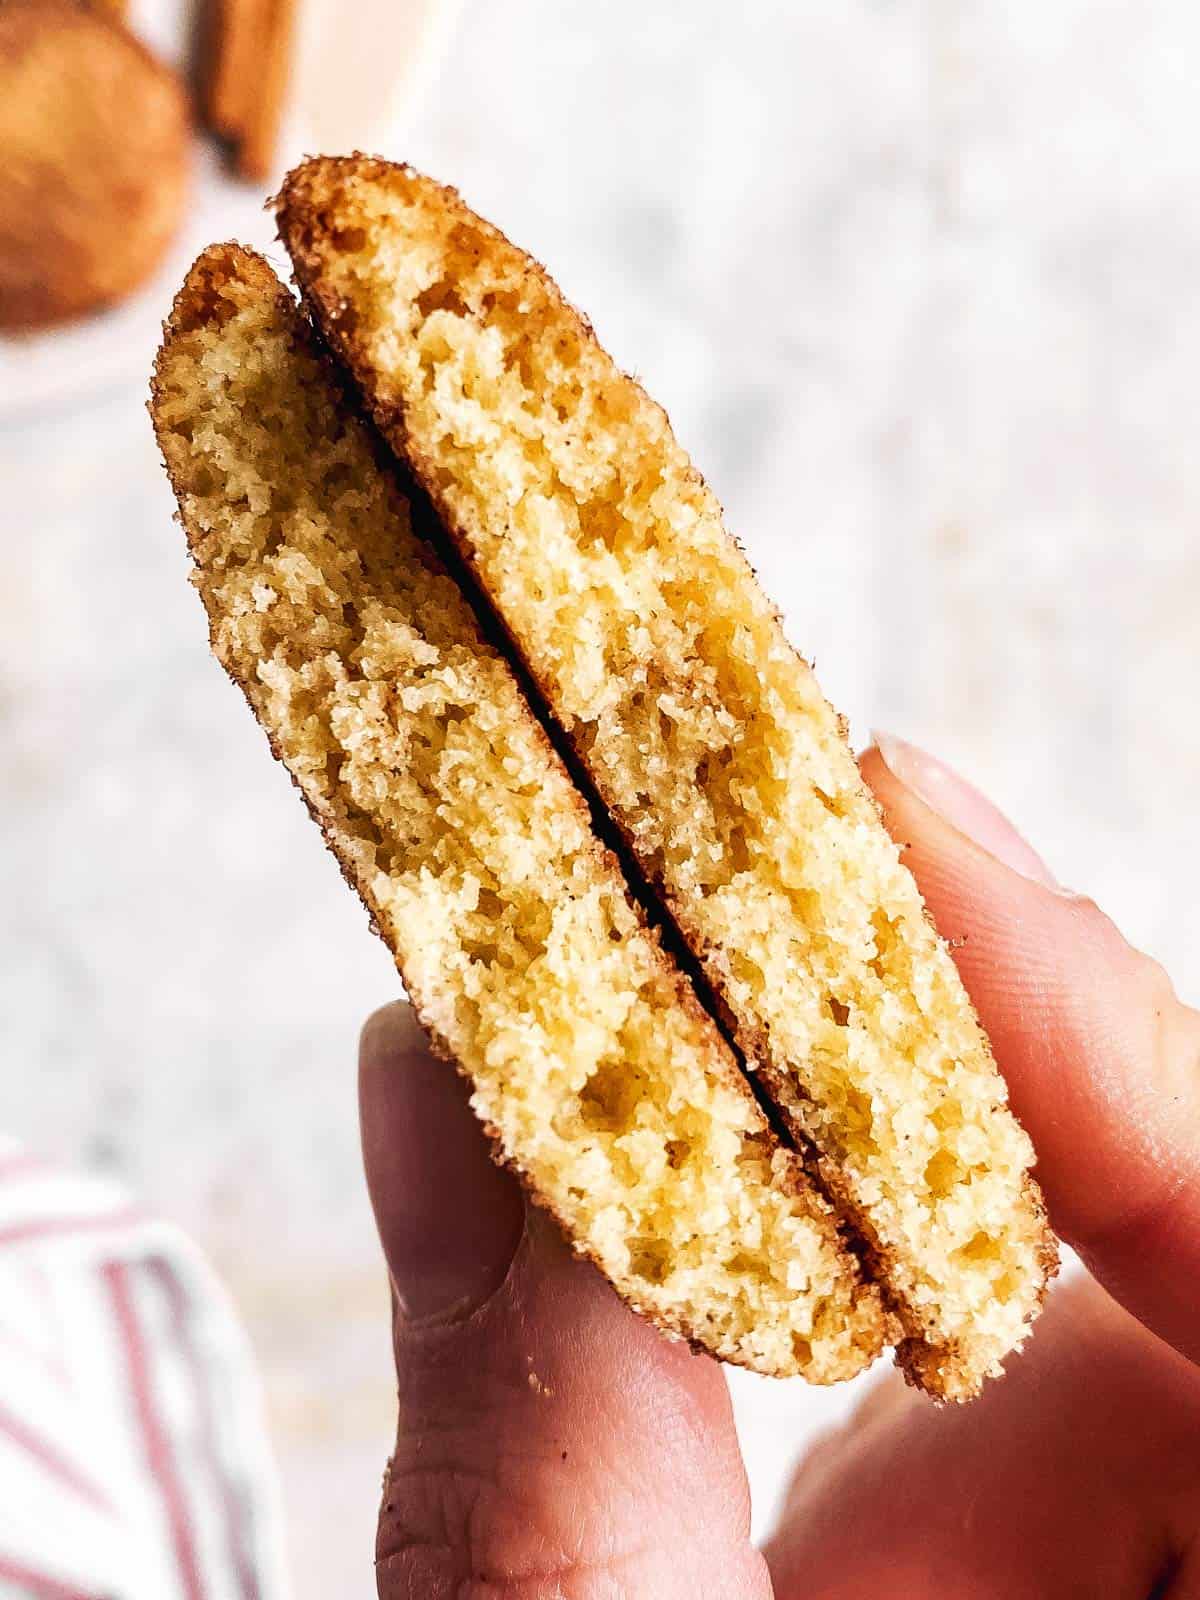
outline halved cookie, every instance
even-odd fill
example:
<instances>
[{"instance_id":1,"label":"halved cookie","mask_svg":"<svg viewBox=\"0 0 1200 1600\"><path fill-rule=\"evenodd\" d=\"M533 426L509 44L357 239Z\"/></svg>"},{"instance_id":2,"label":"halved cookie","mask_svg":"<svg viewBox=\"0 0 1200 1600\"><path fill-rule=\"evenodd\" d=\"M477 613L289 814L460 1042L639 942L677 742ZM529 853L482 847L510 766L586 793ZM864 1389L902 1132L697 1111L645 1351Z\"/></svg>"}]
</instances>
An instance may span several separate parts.
<instances>
[{"instance_id":1,"label":"halved cookie","mask_svg":"<svg viewBox=\"0 0 1200 1600\"><path fill-rule=\"evenodd\" d=\"M669 1332L761 1372L832 1382L855 1374L878 1353L885 1335L884 1311L794 1154L780 1147L719 1032L629 896L619 865L596 838L588 809L530 709L506 660L484 639L471 606L414 529L413 508L368 426L353 413L300 311L260 257L223 245L199 258L176 301L156 366L151 409L210 621L213 651L245 695L397 961L415 1007L437 1048L469 1078L475 1110L535 1196L559 1218L575 1248L596 1261L625 1299Z\"/></svg>"},{"instance_id":2,"label":"halved cookie","mask_svg":"<svg viewBox=\"0 0 1200 1600\"><path fill-rule=\"evenodd\" d=\"M822 1184L861 1235L907 1335L899 1356L913 1380L943 1398L967 1398L1025 1336L1057 1257L1033 1178L1033 1147L1007 1107L1006 1089L950 957L861 780L843 728L722 522L720 507L673 436L665 413L613 363L541 268L448 190L405 167L353 156L310 160L288 177L278 202L279 225L306 302L390 442L424 486L600 796L693 953L742 1052L813 1161Z\"/></svg>"}]
</instances>

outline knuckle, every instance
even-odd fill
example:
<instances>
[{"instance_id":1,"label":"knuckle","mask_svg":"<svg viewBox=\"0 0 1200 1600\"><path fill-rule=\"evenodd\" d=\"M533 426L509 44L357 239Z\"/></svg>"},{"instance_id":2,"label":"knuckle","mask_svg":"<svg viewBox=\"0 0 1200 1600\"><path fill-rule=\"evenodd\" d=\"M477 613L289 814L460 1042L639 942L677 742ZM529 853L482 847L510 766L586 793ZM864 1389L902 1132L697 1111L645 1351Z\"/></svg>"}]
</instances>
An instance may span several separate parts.
<instances>
[{"instance_id":1,"label":"knuckle","mask_svg":"<svg viewBox=\"0 0 1200 1600\"><path fill-rule=\"evenodd\" d=\"M638 1559L639 1551L612 1538L593 1539L586 1522L573 1530L561 1524L540 1493L537 1464L526 1474L460 1466L393 1463L386 1483L376 1550L377 1583L381 1600L404 1600L419 1594L423 1600L607 1600L632 1591L616 1575Z\"/></svg>"}]
</instances>

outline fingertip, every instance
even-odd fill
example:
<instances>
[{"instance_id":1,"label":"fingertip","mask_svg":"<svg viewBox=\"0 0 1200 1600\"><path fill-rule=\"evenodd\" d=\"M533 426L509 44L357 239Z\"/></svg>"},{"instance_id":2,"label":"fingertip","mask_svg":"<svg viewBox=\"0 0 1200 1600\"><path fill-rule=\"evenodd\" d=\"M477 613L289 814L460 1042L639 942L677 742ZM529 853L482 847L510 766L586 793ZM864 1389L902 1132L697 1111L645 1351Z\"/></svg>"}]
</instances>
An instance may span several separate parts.
<instances>
[{"instance_id":1,"label":"fingertip","mask_svg":"<svg viewBox=\"0 0 1200 1600\"><path fill-rule=\"evenodd\" d=\"M405 1001L395 1000L375 1010L362 1026L359 1039L359 1057L360 1073L392 1065L410 1055L429 1053L428 1038L417 1020L412 1006Z\"/></svg>"},{"instance_id":2,"label":"fingertip","mask_svg":"<svg viewBox=\"0 0 1200 1600\"><path fill-rule=\"evenodd\" d=\"M469 1088L452 1064L435 1056L410 1006L394 1003L372 1014L360 1037L359 1099L362 1142L367 1185L400 1312L399 1325L463 1316L483 1302L505 1278L524 1225L524 1200L517 1180L494 1163L486 1135L470 1106Z\"/></svg>"},{"instance_id":3,"label":"fingertip","mask_svg":"<svg viewBox=\"0 0 1200 1600\"><path fill-rule=\"evenodd\" d=\"M911 809L914 802L929 811L940 823L957 831L962 837L1013 872L1040 885L1058 889L1058 883L1048 866L1003 812L983 792L938 758L899 737L877 731L860 765L864 775L887 815L893 808Z\"/></svg>"},{"instance_id":4,"label":"fingertip","mask_svg":"<svg viewBox=\"0 0 1200 1600\"><path fill-rule=\"evenodd\" d=\"M428 1044L409 1004L396 1000L372 1012L360 1030L358 1054L358 1090L361 1139L367 1185L378 1218L380 1191L391 1182L389 1155L394 1144L392 1130L397 1120L396 1102L401 1085L394 1080L409 1062L428 1053Z\"/></svg>"}]
</instances>

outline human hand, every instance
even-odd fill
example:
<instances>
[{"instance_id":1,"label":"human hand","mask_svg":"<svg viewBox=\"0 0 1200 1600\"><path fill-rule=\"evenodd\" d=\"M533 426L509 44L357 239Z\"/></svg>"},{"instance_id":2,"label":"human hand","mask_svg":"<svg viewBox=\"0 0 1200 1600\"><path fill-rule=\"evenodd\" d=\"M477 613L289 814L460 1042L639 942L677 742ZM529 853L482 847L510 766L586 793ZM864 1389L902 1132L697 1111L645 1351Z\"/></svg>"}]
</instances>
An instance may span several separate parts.
<instances>
[{"instance_id":1,"label":"human hand","mask_svg":"<svg viewBox=\"0 0 1200 1600\"><path fill-rule=\"evenodd\" d=\"M382 1600L484 1599L807 1600L947 1600L1200 1595L1200 1559L1187 1553L1200 1522L1200 1219L1200 1016L1180 1004L1160 968L1131 949L1092 903L1058 890L1040 860L984 798L913 748L885 740L862 764L943 935L962 941L955 954L1010 1086L1014 1107L1034 1139L1052 1221L1096 1276L1060 1289L1010 1373L968 1408L938 1409L891 1377L873 1390L848 1427L800 1464L782 1525L763 1555L750 1546L748 1492L719 1366L666 1341L630 1312L490 1159L459 1082L427 1049L407 1009L392 1005L372 1018L363 1034L360 1087L366 1172L393 1283L400 1420L378 1527L378 1584Z\"/></svg>"}]
</instances>

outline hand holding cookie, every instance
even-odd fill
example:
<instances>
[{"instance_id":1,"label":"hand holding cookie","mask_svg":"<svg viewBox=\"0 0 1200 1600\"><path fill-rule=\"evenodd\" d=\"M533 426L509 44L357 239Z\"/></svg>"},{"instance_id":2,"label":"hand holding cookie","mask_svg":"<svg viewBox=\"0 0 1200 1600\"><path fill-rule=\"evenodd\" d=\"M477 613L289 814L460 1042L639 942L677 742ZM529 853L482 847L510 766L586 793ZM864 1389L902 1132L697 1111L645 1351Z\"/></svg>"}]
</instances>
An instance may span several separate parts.
<instances>
[{"instance_id":1,"label":"hand holding cookie","mask_svg":"<svg viewBox=\"0 0 1200 1600\"><path fill-rule=\"evenodd\" d=\"M398 1005L374 1016L363 1034L359 1085L368 1179L396 1295L394 1334L401 1405L396 1447L385 1482L377 1555L382 1600L418 1593L439 1600L485 1580L513 1592L653 1595L656 1600L948 1600L1091 1595L1133 1600L1194 1593L1193 1541L1200 1519L1193 1455L1200 1414L1200 1209L1195 1196L1199 1015L1180 1005L1160 968L1130 948L1094 904L1063 892L1000 813L933 759L886 739L861 764L943 933L962 939L955 956L992 1037L1016 1106L1037 1144L1051 1219L1096 1273L1054 1291L1028 1351L970 1407L932 1408L893 1375L872 1390L846 1429L818 1444L797 1471L781 1522L762 1557L750 1546L747 1487L720 1372L656 1338L529 1213L515 1183L492 1167L469 1109L428 1053L411 1015Z\"/></svg>"}]
</instances>

